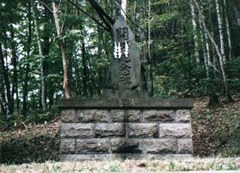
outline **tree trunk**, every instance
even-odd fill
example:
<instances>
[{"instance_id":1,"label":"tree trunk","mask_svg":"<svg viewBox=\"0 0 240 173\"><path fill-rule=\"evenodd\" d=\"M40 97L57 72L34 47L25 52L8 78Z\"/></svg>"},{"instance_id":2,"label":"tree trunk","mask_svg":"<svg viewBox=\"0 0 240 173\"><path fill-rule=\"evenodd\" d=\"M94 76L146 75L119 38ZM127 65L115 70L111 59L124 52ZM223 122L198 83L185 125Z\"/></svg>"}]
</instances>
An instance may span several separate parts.
<instances>
[{"instance_id":1,"label":"tree trunk","mask_svg":"<svg viewBox=\"0 0 240 173\"><path fill-rule=\"evenodd\" d=\"M51 32L49 32L49 29L45 24L43 30L44 34L42 35L43 43L41 44L42 48L42 51L43 55L45 58L48 57L51 45L50 46L50 42ZM52 96L47 94L48 89L50 90L50 94L52 89L53 91L54 85L49 83L49 84L48 84L45 79L44 82L45 86L44 84L45 91L44 96L45 94L45 104L46 102L47 97L49 97L49 104L46 105L46 107L49 106L51 106L51 100L53 100ZM49 9L45 6L44 7L44 22L47 23L51 23L52 21L52 14ZM48 73L49 68L48 67L49 65L47 61L42 61L42 65L43 71L44 76L47 76L49 72ZM41 105L42 100L40 98L40 103L41 107L39 108L42 108L42 103ZM41 96L41 91L40 94ZM49 85L49 87L47 86Z\"/></svg>"},{"instance_id":2,"label":"tree trunk","mask_svg":"<svg viewBox=\"0 0 240 173\"><path fill-rule=\"evenodd\" d=\"M223 27L223 23L221 14L219 0L215 0L216 6L217 18L218 22L218 26L220 41L220 49L222 56L223 62L225 65L226 61L225 51L224 44Z\"/></svg>"},{"instance_id":3,"label":"tree trunk","mask_svg":"<svg viewBox=\"0 0 240 173\"><path fill-rule=\"evenodd\" d=\"M197 32L197 28L196 15L195 8L192 0L190 0L191 13L192 17L193 34L194 44L194 48L195 56L197 64L201 63L200 62L199 53L199 46Z\"/></svg>"},{"instance_id":4,"label":"tree trunk","mask_svg":"<svg viewBox=\"0 0 240 173\"><path fill-rule=\"evenodd\" d=\"M14 96L17 91L18 78L17 65L17 60L16 47L14 40L14 29L12 25L11 26L11 44L12 56L13 72L12 90L11 97L12 102L11 105L12 103L11 107L13 110L14 112Z\"/></svg>"},{"instance_id":5,"label":"tree trunk","mask_svg":"<svg viewBox=\"0 0 240 173\"><path fill-rule=\"evenodd\" d=\"M203 49L204 64L205 66L206 72L206 76L208 80L209 78L209 61L210 57L209 46L207 34L205 30L204 31L202 21L199 14L198 20L199 18L199 22L201 37L200 35L201 42ZM202 8L200 6L200 8L202 12Z\"/></svg>"},{"instance_id":6,"label":"tree trunk","mask_svg":"<svg viewBox=\"0 0 240 173\"><path fill-rule=\"evenodd\" d=\"M151 0L148 0L148 18L147 29L148 33L147 42L147 46L148 58L151 62L151 18L150 20L151 14Z\"/></svg>"},{"instance_id":7,"label":"tree trunk","mask_svg":"<svg viewBox=\"0 0 240 173\"><path fill-rule=\"evenodd\" d=\"M233 100L230 93L228 86L227 78L226 75L223 61L223 57L220 50L219 49L219 48L212 36L207 27L205 22L204 17L199 6L199 5L196 0L193 0L194 3L198 10L200 16L201 22L202 20L203 27L209 38L212 43L219 58L220 67L223 80L225 92L227 93L228 99L230 102L233 101Z\"/></svg>"},{"instance_id":8,"label":"tree trunk","mask_svg":"<svg viewBox=\"0 0 240 173\"><path fill-rule=\"evenodd\" d=\"M83 74L83 88L84 96L86 96L87 98L88 94L88 84L87 86L88 79L87 68L86 57L85 48L85 44L83 40L82 42L82 58Z\"/></svg>"},{"instance_id":9,"label":"tree trunk","mask_svg":"<svg viewBox=\"0 0 240 173\"><path fill-rule=\"evenodd\" d=\"M234 3L233 5L233 9L236 19L236 23L237 21L238 26L240 26L240 12L236 5Z\"/></svg>"},{"instance_id":10,"label":"tree trunk","mask_svg":"<svg viewBox=\"0 0 240 173\"><path fill-rule=\"evenodd\" d=\"M60 28L58 16L57 11L58 13L58 7L57 9L56 5L54 1L52 1L52 5L54 18L56 28L58 39L58 43L61 50L62 58L63 67L64 77L63 85L64 93L66 99L70 99L70 94L68 86L68 74L67 59L65 49L64 42L63 42Z\"/></svg>"},{"instance_id":11,"label":"tree trunk","mask_svg":"<svg viewBox=\"0 0 240 173\"><path fill-rule=\"evenodd\" d=\"M224 9L226 9L225 12L226 10L225 15L225 19L226 25L227 35L229 50L229 59L232 60L232 46L231 35L229 22L228 15L228 6L226 2L226 0L223 0L224 4Z\"/></svg>"},{"instance_id":12,"label":"tree trunk","mask_svg":"<svg viewBox=\"0 0 240 173\"><path fill-rule=\"evenodd\" d=\"M127 4L127 0L121 0L121 7L120 12L123 17L124 15L125 21L126 19L126 12Z\"/></svg>"},{"instance_id":13,"label":"tree trunk","mask_svg":"<svg viewBox=\"0 0 240 173\"><path fill-rule=\"evenodd\" d=\"M40 66L41 70L40 68L41 76L41 102L43 111L47 110L46 109L45 94L45 88L44 73L44 69L43 64L44 58L42 50L41 42L40 38L39 33L37 22L34 10L32 7L33 18L35 26L35 32L37 37L38 51L40 59Z\"/></svg>"},{"instance_id":14,"label":"tree trunk","mask_svg":"<svg viewBox=\"0 0 240 173\"><path fill-rule=\"evenodd\" d=\"M95 0L87 0L96 11L98 14L100 18L106 26L107 27L110 32L112 28L113 23L114 25L114 20L101 8Z\"/></svg>"},{"instance_id":15,"label":"tree trunk","mask_svg":"<svg viewBox=\"0 0 240 173\"><path fill-rule=\"evenodd\" d=\"M1 112L4 116L5 115L7 114L7 109L6 105L7 105L5 97L5 91L4 82L0 82L0 96ZM3 76L4 71L3 66L4 68L4 62L2 61L3 57L2 46L0 43L0 80L3 81L4 81L4 74Z\"/></svg>"},{"instance_id":16,"label":"tree trunk","mask_svg":"<svg viewBox=\"0 0 240 173\"><path fill-rule=\"evenodd\" d=\"M29 62L26 66L25 77L23 83L23 108L22 112L24 116L26 116L27 110L28 91L28 85L29 75L30 67ZM31 21L32 23L31 10L31 2L29 2L28 7L28 23L29 21L28 28L28 37L27 54L27 59L31 58L30 57L31 46L32 38L32 26Z\"/></svg>"},{"instance_id":17,"label":"tree trunk","mask_svg":"<svg viewBox=\"0 0 240 173\"><path fill-rule=\"evenodd\" d=\"M5 83L6 88L7 104L8 109L7 113L12 114L13 112L12 101L11 92L10 79L9 81L8 71L6 67L5 66L4 54L3 52L2 45L0 45L0 62L2 73Z\"/></svg>"}]
</instances>

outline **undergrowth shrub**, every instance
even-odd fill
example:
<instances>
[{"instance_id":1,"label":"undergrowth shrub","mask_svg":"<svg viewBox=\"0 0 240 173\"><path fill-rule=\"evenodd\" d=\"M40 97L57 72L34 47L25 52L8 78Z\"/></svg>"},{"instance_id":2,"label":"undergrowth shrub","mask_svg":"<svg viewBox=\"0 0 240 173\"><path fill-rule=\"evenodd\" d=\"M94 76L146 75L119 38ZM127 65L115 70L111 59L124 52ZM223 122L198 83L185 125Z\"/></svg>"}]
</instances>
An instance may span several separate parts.
<instances>
[{"instance_id":1,"label":"undergrowth shrub","mask_svg":"<svg viewBox=\"0 0 240 173\"><path fill-rule=\"evenodd\" d=\"M16 138L17 137L7 139L3 141L1 145L2 163L11 164L18 164L34 162L44 162L48 160L55 160L55 161L59 160L59 137L58 135L54 137L46 134L47 135L37 136L27 136Z\"/></svg>"}]
</instances>

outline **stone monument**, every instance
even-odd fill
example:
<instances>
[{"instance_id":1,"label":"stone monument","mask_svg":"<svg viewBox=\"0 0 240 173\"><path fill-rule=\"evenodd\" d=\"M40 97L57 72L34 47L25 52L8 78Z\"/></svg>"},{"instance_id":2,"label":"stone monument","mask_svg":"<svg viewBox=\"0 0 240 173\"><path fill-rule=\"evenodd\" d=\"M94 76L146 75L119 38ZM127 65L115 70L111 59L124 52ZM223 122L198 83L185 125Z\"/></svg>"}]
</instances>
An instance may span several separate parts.
<instances>
[{"instance_id":1,"label":"stone monument","mask_svg":"<svg viewBox=\"0 0 240 173\"><path fill-rule=\"evenodd\" d=\"M60 100L59 105L61 113L61 129L60 136L61 140L60 145L61 161L82 160L129 159L159 159L169 157L190 157L193 152L192 141L191 119L190 112L193 106L192 100L188 99L155 99L147 97L142 97L137 91L140 84L141 66L139 50L134 39L134 35L128 26L123 16L119 16L113 26L113 57L110 65L107 95L100 99L76 99Z\"/></svg>"},{"instance_id":2,"label":"stone monument","mask_svg":"<svg viewBox=\"0 0 240 173\"><path fill-rule=\"evenodd\" d=\"M107 83L108 89L104 91L104 96L111 98L117 98L115 97L126 98L127 95L133 97L144 96L139 90L140 83L141 77L141 69L140 52L135 41L134 35L129 27L126 22L125 18L121 15L117 17L116 21L113 26L113 53L109 70L109 74Z\"/></svg>"},{"instance_id":3,"label":"stone monument","mask_svg":"<svg viewBox=\"0 0 240 173\"><path fill-rule=\"evenodd\" d=\"M113 26L113 35L114 47L113 56L110 67L110 76L109 87L113 89L118 90L134 89L138 87L140 82L141 68L140 55L139 50L135 41L134 36L131 30L128 26L123 16L121 14L117 19Z\"/></svg>"}]
</instances>

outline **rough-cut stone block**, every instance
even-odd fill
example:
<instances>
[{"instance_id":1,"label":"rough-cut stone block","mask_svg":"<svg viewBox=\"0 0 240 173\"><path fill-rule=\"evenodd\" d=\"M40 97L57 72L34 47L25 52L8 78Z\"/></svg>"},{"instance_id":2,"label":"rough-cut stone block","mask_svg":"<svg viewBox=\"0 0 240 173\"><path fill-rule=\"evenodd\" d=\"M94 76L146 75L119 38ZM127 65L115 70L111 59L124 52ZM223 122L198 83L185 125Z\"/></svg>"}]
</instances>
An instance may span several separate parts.
<instances>
[{"instance_id":1,"label":"rough-cut stone block","mask_svg":"<svg viewBox=\"0 0 240 173\"><path fill-rule=\"evenodd\" d=\"M123 122L125 118L125 110L121 109L123 110L111 110L111 118L113 122Z\"/></svg>"},{"instance_id":2,"label":"rough-cut stone block","mask_svg":"<svg viewBox=\"0 0 240 173\"><path fill-rule=\"evenodd\" d=\"M172 154L177 152L177 140L175 139L144 139L142 142L141 148L144 154L148 153L153 154L162 154L162 153L166 154L170 153Z\"/></svg>"},{"instance_id":3,"label":"rough-cut stone block","mask_svg":"<svg viewBox=\"0 0 240 173\"><path fill-rule=\"evenodd\" d=\"M97 110L93 109L94 110L79 110L78 109L77 114L76 116L79 122L89 122L94 121L94 115Z\"/></svg>"},{"instance_id":4,"label":"rough-cut stone block","mask_svg":"<svg viewBox=\"0 0 240 173\"><path fill-rule=\"evenodd\" d=\"M61 139L60 149L60 153L75 153L75 146L76 145L75 141L76 143L75 139Z\"/></svg>"},{"instance_id":5,"label":"rough-cut stone block","mask_svg":"<svg viewBox=\"0 0 240 173\"><path fill-rule=\"evenodd\" d=\"M174 111L160 110L148 110L143 112L144 120L146 122L154 122L158 121L163 122L171 122L175 120L175 113Z\"/></svg>"},{"instance_id":6,"label":"rough-cut stone block","mask_svg":"<svg viewBox=\"0 0 240 173\"><path fill-rule=\"evenodd\" d=\"M92 153L108 153L109 151L110 146L109 144L109 140L107 139L77 139L76 149L77 153L83 153L81 154Z\"/></svg>"},{"instance_id":7,"label":"rough-cut stone block","mask_svg":"<svg viewBox=\"0 0 240 173\"><path fill-rule=\"evenodd\" d=\"M78 109L77 114L76 116L79 122L108 122L109 118L109 112L107 110L103 110L89 109L90 110L87 109L83 110L79 110Z\"/></svg>"},{"instance_id":8,"label":"rough-cut stone block","mask_svg":"<svg viewBox=\"0 0 240 173\"><path fill-rule=\"evenodd\" d=\"M141 111L139 110L127 110L125 116L126 114L126 120L130 122L136 122L141 120Z\"/></svg>"},{"instance_id":9,"label":"rough-cut stone block","mask_svg":"<svg viewBox=\"0 0 240 173\"><path fill-rule=\"evenodd\" d=\"M182 154L189 154L193 153L192 139L178 139L178 152Z\"/></svg>"},{"instance_id":10,"label":"rough-cut stone block","mask_svg":"<svg viewBox=\"0 0 240 173\"><path fill-rule=\"evenodd\" d=\"M190 110L178 110L176 113L176 121L178 122L187 123L185 122L190 122L191 118L190 114Z\"/></svg>"},{"instance_id":11,"label":"rough-cut stone block","mask_svg":"<svg viewBox=\"0 0 240 173\"><path fill-rule=\"evenodd\" d=\"M134 137L138 138L142 138L157 137L158 130L157 129L157 123L129 123L127 127L128 129L127 128L128 133L128 137L134 138Z\"/></svg>"},{"instance_id":12,"label":"rough-cut stone block","mask_svg":"<svg viewBox=\"0 0 240 173\"><path fill-rule=\"evenodd\" d=\"M141 139L134 139L118 138L113 138L115 139L111 139L110 141L112 153L141 153L140 146L139 148L140 140Z\"/></svg>"},{"instance_id":13,"label":"rough-cut stone block","mask_svg":"<svg viewBox=\"0 0 240 173\"><path fill-rule=\"evenodd\" d=\"M61 121L67 123L72 123L76 122L76 111L73 109L65 109L67 110L62 110L61 113Z\"/></svg>"},{"instance_id":14,"label":"rough-cut stone block","mask_svg":"<svg viewBox=\"0 0 240 173\"><path fill-rule=\"evenodd\" d=\"M93 124L87 123L89 124L84 123L86 124L80 123L62 123L61 126L61 137L68 137L66 138L75 137L86 138L90 138L94 137L93 128Z\"/></svg>"},{"instance_id":15,"label":"rough-cut stone block","mask_svg":"<svg viewBox=\"0 0 240 173\"><path fill-rule=\"evenodd\" d=\"M191 125L190 123L186 124L180 123L171 123L173 124L167 123L169 124L160 124L160 128L158 129L160 129L159 134L160 134L160 138L190 138L192 135L191 129Z\"/></svg>"},{"instance_id":16,"label":"rough-cut stone block","mask_svg":"<svg viewBox=\"0 0 240 173\"><path fill-rule=\"evenodd\" d=\"M124 124L122 123L97 123L96 126L95 130L96 136L97 137L109 137L114 136L118 137L123 136L125 135L125 131Z\"/></svg>"},{"instance_id":17,"label":"rough-cut stone block","mask_svg":"<svg viewBox=\"0 0 240 173\"><path fill-rule=\"evenodd\" d=\"M111 118L113 122L124 122L122 121L129 122L137 122L137 121L139 122L141 118L141 111L139 110L111 110Z\"/></svg>"}]
</instances>

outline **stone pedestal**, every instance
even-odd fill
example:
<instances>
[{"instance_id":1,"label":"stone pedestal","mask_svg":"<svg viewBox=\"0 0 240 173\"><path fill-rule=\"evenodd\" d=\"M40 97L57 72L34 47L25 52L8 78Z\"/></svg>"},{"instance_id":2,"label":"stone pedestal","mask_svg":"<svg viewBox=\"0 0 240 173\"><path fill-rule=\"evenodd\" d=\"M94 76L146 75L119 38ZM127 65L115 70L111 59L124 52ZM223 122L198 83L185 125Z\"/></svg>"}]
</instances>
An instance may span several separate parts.
<instances>
[{"instance_id":1,"label":"stone pedestal","mask_svg":"<svg viewBox=\"0 0 240 173\"><path fill-rule=\"evenodd\" d=\"M166 157L190 157L193 151L192 140L191 120L190 111L193 106L192 100L186 99L156 100L157 99L147 99L128 99L76 100L64 100L60 101L59 106L61 113L61 144L60 148L61 156L61 160L94 160L117 159L158 159Z\"/></svg>"}]
</instances>

